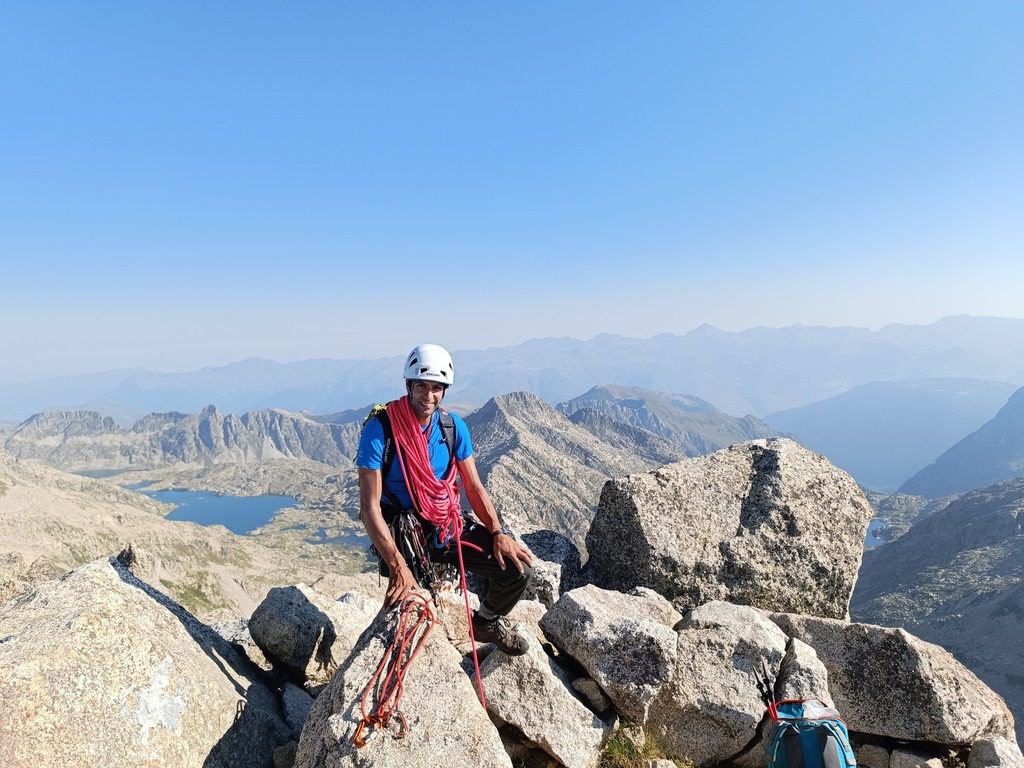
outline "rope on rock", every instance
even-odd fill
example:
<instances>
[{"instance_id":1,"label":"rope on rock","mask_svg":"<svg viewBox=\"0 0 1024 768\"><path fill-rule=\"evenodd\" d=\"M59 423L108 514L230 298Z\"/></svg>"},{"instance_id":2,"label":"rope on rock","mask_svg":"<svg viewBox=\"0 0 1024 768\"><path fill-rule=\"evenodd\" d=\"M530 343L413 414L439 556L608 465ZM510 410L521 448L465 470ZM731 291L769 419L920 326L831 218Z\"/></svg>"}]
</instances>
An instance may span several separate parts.
<instances>
[{"instance_id":1,"label":"rope on rock","mask_svg":"<svg viewBox=\"0 0 1024 768\"><path fill-rule=\"evenodd\" d=\"M373 736L376 728L387 728L396 717L399 722L394 738L404 738L409 730L408 720L399 708L404 689L405 678L412 664L422 649L436 621L430 601L421 594L413 592L402 601L394 636L362 694L360 706L362 716L351 742L359 749Z\"/></svg>"}]
</instances>

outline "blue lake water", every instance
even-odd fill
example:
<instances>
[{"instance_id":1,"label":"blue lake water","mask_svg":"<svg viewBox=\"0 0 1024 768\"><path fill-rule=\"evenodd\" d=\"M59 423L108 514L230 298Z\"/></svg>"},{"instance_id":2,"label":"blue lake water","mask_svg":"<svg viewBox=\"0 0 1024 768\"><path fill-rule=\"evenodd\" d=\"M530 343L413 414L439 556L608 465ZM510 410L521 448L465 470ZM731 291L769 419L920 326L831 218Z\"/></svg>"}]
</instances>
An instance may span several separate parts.
<instances>
[{"instance_id":1,"label":"blue lake water","mask_svg":"<svg viewBox=\"0 0 1024 768\"><path fill-rule=\"evenodd\" d=\"M879 533L885 527L885 523L882 519L875 518L870 521L867 531L865 541L865 547L869 549L879 546L886 543L884 539L880 538Z\"/></svg>"},{"instance_id":2,"label":"blue lake water","mask_svg":"<svg viewBox=\"0 0 1024 768\"><path fill-rule=\"evenodd\" d=\"M365 548L369 546L369 539L365 531L361 529L343 534L338 536L328 536L326 530L320 527L313 536L307 537L306 542L314 544L339 544L350 547L357 548Z\"/></svg>"},{"instance_id":3,"label":"blue lake water","mask_svg":"<svg viewBox=\"0 0 1024 768\"><path fill-rule=\"evenodd\" d=\"M143 490L144 494L159 501L173 504L177 506L165 519L195 522L204 525L223 525L236 534L248 534L269 522L279 510L296 505L295 497L279 495L244 497L218 494L206 491L166 490L147 492ZM324 528L320 527L305 539L308 543L316 544L339 545L362 549L368 546L369 540L363 529L330 537ZM299 524L290 526L285 530L305 530L306 526Z\"/></svg>"},{"instance_id":4,"label":"blue lake water","mask_svg":"<svg viewBox=\"0 0 1024 768\"><path fill-rule=\"evenodd\" d=\"M296 498L288 496L268 495L248 497L223 495L202 491L162 490L145 493L158 501L175 504L176 508L165 517L169 520L181 520L194 522L204 525L223 525L236 534L246 534L268 523L280 509L296 505Z\"/></svg>"}]
</instances>

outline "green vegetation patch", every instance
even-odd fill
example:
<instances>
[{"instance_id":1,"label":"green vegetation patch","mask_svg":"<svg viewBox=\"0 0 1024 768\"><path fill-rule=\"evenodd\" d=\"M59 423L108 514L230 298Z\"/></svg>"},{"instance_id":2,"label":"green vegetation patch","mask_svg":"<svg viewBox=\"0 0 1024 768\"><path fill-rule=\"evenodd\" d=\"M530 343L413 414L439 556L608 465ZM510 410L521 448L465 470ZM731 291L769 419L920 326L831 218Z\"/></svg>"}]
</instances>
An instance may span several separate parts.
<instances>
[{"instance_id":1,"label":"green vegetation patch","mask_svg":"<svg viewBox=\"0 0 1024 768\"><path fill-rule=\"evenodd\" d=\"M612 736L599 757L598 768L644 768L648 760L661 759L668 759L680 768L694 768L693 763L686 761L669 758L664 750L650 734L645 733L643 746L639 746L628 736L626 729L621 729Z\"/></svg>"},{"instance_id":2,"label":"green vegetation patch","mask_svg":"<svg viewBox=\"0 0 1024 768\"><path fill-rule=\"evenodd\" d=\"M207 591L209 586L203 583L205 572L196 574L196 578L186 582L177 582L161 578L160 583L171 597L195 616L219 608L229 607L219 593L211 594Z\"/></svg>"}]
</instances>

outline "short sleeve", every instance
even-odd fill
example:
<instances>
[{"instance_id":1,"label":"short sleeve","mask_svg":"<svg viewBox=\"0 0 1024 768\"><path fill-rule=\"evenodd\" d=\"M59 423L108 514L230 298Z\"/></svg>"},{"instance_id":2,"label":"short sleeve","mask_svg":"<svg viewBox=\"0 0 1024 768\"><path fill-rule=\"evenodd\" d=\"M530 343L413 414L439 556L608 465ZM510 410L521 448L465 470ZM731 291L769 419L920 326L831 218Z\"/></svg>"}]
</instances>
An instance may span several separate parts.
<instances>
[{"instance_id":1,"label":"short sleeve","mask_svg":"<svg viewBox=\"0 0 1024 768\"><path fill-rule=\"evenodd\" d=\"M380 470L382 465L384 446L384 432L382 424L378 418L373 418L368 420L363 429L361 435L356 460L356 465L361 468L375 470Z\"/></svg>"}]
</instances>

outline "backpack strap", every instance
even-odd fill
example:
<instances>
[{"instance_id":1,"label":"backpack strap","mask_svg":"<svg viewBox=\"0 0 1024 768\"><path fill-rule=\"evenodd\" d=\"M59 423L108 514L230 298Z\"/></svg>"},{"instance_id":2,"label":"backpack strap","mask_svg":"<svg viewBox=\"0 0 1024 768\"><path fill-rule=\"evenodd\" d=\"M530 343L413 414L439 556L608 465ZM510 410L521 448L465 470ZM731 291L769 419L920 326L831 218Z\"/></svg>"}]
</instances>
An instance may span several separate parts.
<instances>
[{"instance_id":1,"label":"backpack strap","mask_svg":"<svg viewBox=\"0 0 1024 768\"><path fill-rule=\"evenodd\" d=\"M439 425L442 431L442 436L447 448L449 452L449 461L446 473L456 461L455 448L455 433L456 431L454 419L451 413L441 408L439 418Z\"/></svg>"},{"instance_id":2,"label":"backpack strap","mask_svg":"<svg viewBox=\"0 0 1024 768\"><path fill-rule=\"evenodd\" d=\"M382 493L388 503L396 509L401 509L401 505L396 497L387 487L384 481L388 474L394 461L395 451L393 432L387 412L387 405L378 403L372 407L364 422L364 427L372 419L376 419L382 427L384 438L384 444L382 453L381 480Z\"/></svg>"}]
</instances>

